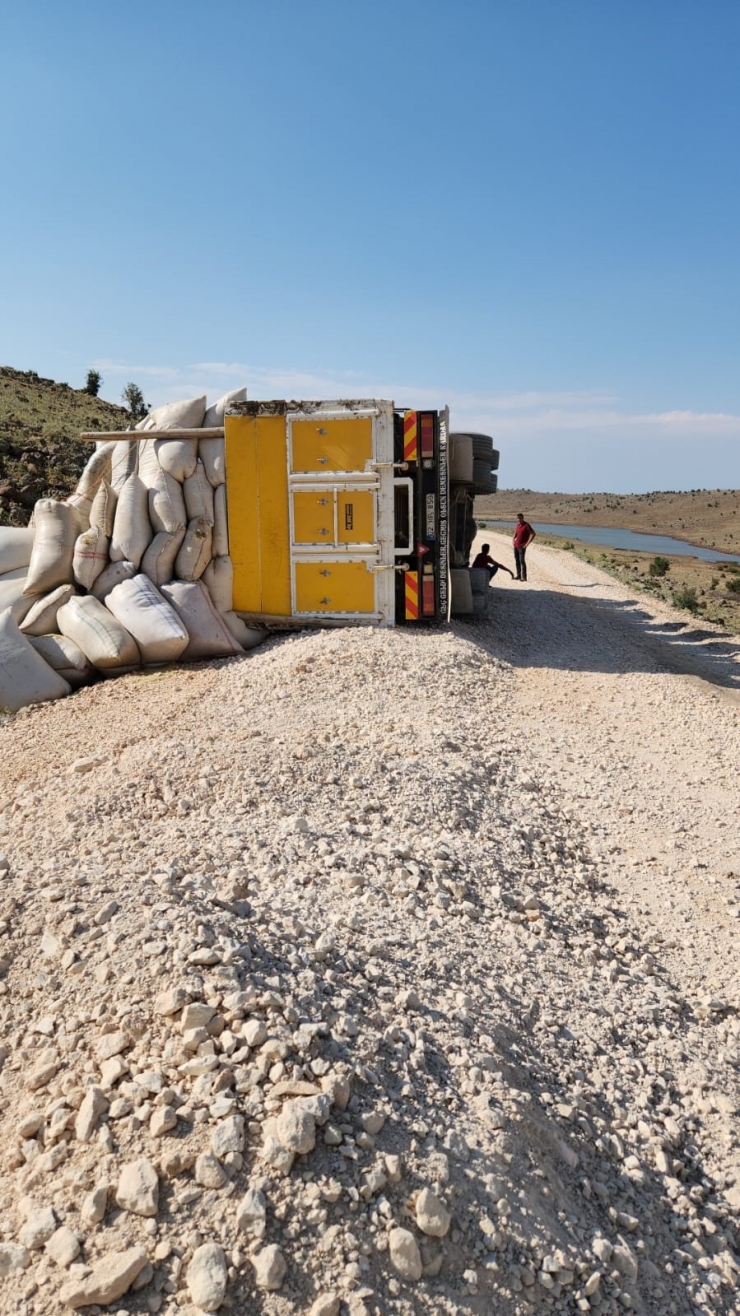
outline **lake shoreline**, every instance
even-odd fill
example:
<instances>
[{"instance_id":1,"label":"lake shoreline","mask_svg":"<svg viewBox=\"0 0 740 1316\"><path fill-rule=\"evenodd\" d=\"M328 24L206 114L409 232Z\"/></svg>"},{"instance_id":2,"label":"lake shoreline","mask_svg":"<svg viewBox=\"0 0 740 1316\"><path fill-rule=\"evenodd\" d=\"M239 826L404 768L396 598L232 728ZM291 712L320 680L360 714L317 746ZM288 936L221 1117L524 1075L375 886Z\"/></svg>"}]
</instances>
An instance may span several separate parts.
<instances>
[{"instance_id":1,"label":"lake shoreline","mask_svg":"<svg viewBox=\"0 0 740 1316\"><path fill-rule=\"evenodd\" d=\"M606 526L574 521L566 522L560 522L553 520L546 523L551 529L544 533L552 534L552 527L558 525L568 529L576 527L585 530L622 530L626 533L632 533L649 537L652 532L646 531L632 531L628 526ZM726 550L718 548L711 544L697 544L695 540L687 538L679 534L664 536L655 531L655 538L667 537L700 550L708 550L722 555ZM502 529L511 524L512 532L516 522L508 518L492 517L486 515L484 519L478 523ZM735 554L728 552L727 558L721 557L717 561L740 562L740 554ZM608 546L613 547L615 551L636 552L643 551L650 552L649 548L645 550ZM583 541L598 546L598 541L584 539ZM568 534L563 534L563 538L569 538ZM536 530L535 520L532 523Z\"/></svg>"}]
</instances>

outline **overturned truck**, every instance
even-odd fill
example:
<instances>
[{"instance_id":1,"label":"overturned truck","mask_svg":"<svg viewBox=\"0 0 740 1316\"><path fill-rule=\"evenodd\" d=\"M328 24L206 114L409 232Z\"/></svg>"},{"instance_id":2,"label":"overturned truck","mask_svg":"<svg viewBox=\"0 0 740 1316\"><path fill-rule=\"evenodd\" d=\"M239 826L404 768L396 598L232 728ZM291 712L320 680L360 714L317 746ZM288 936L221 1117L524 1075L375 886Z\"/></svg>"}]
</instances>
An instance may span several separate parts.
<instances>
[{"instance_id":1,"label":"overturned truck","mask_svg":"<svg viewBox=\"0 0 740 1316\"><path fill-rule=\"evenodd\" d=\"M130 431L82 436L97 445L74 492L66 501L40 500L28 531L0 531L0 708L11 709L63 695L95 678L154 664L231 656L259 644L271 628L304 625L437 623L484 609L486 600L467 564L475 531L473 496L495 491L498 455L487 435L449 434L448 411L400 411L387 401L250 402L241 389L206 409L205 397L160 408Z\"/></svg>"}]
</instances>

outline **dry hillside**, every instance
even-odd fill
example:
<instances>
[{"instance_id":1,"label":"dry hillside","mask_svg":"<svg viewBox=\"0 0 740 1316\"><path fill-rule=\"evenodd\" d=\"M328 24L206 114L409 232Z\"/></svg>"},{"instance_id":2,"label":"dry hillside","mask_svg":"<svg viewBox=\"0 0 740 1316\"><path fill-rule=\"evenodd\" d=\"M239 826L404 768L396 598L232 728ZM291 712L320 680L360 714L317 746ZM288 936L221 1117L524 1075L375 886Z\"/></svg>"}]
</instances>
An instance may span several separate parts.
<instances>
[{"instance_id":1,"label":"dry hillside","mask_svg":"<svg viewBox=\"0 0 740 1316\"><path fill-rule=\"evenodd\" d=\"M46 496L67 496L90 453L89 446L79 442L78 436L81 430L125 429L129 419L126 410L62 383L40 377L34 372L24 372L0 365L0 524L26 525L36 499Z\"/></svg>"}]
</instances>

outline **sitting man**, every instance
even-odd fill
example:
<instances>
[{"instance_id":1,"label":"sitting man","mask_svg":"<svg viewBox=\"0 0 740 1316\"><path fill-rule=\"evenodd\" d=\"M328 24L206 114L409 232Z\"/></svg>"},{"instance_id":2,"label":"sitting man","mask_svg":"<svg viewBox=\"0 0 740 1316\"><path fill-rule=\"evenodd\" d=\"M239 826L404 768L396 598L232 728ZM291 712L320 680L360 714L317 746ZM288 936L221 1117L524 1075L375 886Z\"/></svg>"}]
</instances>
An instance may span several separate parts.
<instances>
[{"instance_id":1,"label":"sitting man","mask_svg":"<svg viewBox=\"0 0 740 1316\"><path fill-rule=\"evenodd\" d=\"M490 555L490 543L482 544L482 548L471 565L473 569L484 569L488 571L489 575L489 582L499 569L506 571L514 579L514 573L504 565L494 560Z\"/></svg>"}]
</instances>

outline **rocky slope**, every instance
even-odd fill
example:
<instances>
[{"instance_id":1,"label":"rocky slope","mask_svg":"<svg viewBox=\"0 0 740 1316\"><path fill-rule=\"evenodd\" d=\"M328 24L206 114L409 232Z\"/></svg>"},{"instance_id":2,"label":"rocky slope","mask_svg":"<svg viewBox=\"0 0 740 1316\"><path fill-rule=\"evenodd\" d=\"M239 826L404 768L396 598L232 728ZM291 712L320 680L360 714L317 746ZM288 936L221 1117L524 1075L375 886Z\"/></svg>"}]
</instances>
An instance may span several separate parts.
<instances>
[{"instance_id":1,"label":"rocky slope","mask_svg":"<svg viewBox=\"0 0 740 1316\"><path fill-rule=\"evenodd\" d=\"M2 1174L0 1178L0 1309L32 1316L85 1305L122 1312L241 1310L277 1314L605 1312L732 1313L738 1281L740 1002L734 927L714 933L715 911L673 872L681 913L651 899L642 853L633 869L622 852L644 767L629 745L664 742L674 756L654 773L644 836L673 833L690 850L681 819L697 763L681 751L688 714L721 746L726 783L712 801L716 819L732 799L738 756L733 707L668 669L657 651L635 671L633 634L567 603L577 590L615 590L615 582L578 563L579 578L558 585L558 554L530 554L548 581L493 591L490 620L441 632L323 632L273 640L252 655L197 669L126 677L49 707L27 710L0 729L5 784L2 813ZM731 866L735 832L707 825L694 878L700 884ZM623 709L618 766L603 745ZM692 976L697 957L705 962L707 985ZM689 929L698 955L683 954Z\"/></svg>"},{"instance_id":2,"label":"rocky slope","mask_svg":"<svg viewBox=\"0 0 740 1316\"><path fill-rule=\"evenodd\" d=\"M125 429L131 419L126 410L63 384L41 378L34 372L23 372L0 366L0 525L27 525L34 503L41 497L66 498L90 455L90 446L79 441L80 431Z\"/></svg>"}]
</instances>

